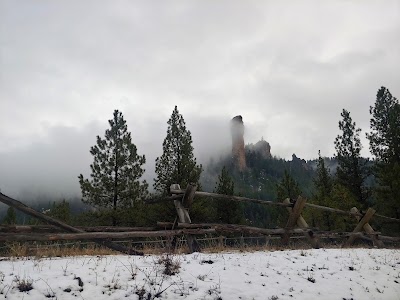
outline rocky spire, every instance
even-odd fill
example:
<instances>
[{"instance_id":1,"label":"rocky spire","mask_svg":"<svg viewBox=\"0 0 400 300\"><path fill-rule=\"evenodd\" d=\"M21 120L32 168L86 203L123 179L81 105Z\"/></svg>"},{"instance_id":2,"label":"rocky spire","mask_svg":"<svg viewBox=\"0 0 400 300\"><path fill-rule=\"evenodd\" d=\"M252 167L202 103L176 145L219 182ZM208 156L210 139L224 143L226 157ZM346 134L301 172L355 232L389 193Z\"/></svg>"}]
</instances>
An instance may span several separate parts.
<instances>
[{"instance_id":1,"label":"rocky spire","mask_svg":"<svg viewBox=\"0 0 400 300\"><path fill-rule=\"evenodd\" d=\"M235 164L235 165L240 171L244 171L246 168L246 163L244 143L244 126L242 118L242 116L238 115L240 116L235 116L231 121L232 148L232 154Z\"/></svg>"}]
</instances>

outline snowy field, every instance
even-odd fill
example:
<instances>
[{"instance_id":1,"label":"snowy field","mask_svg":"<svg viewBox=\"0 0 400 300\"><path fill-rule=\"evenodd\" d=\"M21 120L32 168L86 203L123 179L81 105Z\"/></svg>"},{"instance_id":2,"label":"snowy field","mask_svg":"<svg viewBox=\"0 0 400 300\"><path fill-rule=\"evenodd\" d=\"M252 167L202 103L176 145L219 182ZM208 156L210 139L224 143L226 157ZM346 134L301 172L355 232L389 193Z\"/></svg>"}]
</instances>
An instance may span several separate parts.
<instances>
[{"instance_id":1,"label":"snowy field","mask_svg":"<svg viewBox=\"0 0 400 300\"><path fill-rule=\"evenodd\" d=\"M319 249L317 250L300 250L264 252L228 252L212 254L195 253L188 255L132 257L123 255L103 256L85 256L61 258L22 258L18 259L0 258L0 299L188 299L264 299L308 299L362 300L369 299L400 299L400 250L386 249Z\"/></svg>"}]
</instances>

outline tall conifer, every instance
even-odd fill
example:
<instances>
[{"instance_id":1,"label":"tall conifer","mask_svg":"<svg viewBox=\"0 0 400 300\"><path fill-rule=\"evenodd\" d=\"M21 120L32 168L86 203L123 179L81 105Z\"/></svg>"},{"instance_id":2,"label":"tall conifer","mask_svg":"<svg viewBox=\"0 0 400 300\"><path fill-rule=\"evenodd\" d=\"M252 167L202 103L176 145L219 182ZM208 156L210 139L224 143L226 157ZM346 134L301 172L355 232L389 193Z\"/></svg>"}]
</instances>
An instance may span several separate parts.
<instances>
[{"instance_id":1,"label":"tall conifer","mask_svg":"<svg viewBox=\"0 0 400 300\"><path fill-rule=\"evenodd\" d=\"M337 182L346 188L352 193L363 208L365 208L368 196L368 192L364 184L364 180L368 175L366 163L367 161L362 158L360 154L362 147L359 135L361 128L356 128L356 124L352 119L349 112L343 108L341 115L343 119L339 121L339 128L343 134L337 136L334 142L336 152L335 156L338 161L337 174L336 172Z\"/></svg>"},{"instance_id":2,"label":"tall conifer","mask_svg":"<svg viewBox=\"0 0 400 300\"><path fill-rule=\"evenodd\" d=\"M375 105L370 107L370 111L371 117L370 122L371 132L366 135L369 140L370 150L375 159L374 175L378 178L377 196L378 204L380 210L397 218L400 218L400 106L399 102L390 92L387 88L381 87L377 93Z\"/></svg>"},{"instance_id":3,"label":"tall conifer","mask_svg":"<svg viewBox=\"0 0 400 300\"><path fill-rule=\"evenodd\" d=\"M167 123L168 125L167 134L163 144L163 154L156 159L156 175L154 187L157 191L165 195L169 193L169 189L171 185L177 183L184 189L188 183L193 183L198 184L202 170L202 166L197 164L196 159L193 154L193 150L191 133L187 128L183 117L179 112L176 105L171 116Z\"/></svg>"},{"instance_id":4,"label":"tall conifer","mask_svg":"<svg viewBox=\"0 0 400 300\"><path fill-rule=\"evenodd\" d=\"M94 162L90 165L91 169L90 179L85 179L81 173L78 177L82 192L83 202L102 208L108 208L113 210L112 218L112 222L115 227L117 220L117 208L131 207L134 202L146 196L148 185L145 180L141 182L139 180L145 171L142 167L145 162L145 156L138 155L136 146L132 143L131 134L127 128L126 122L121 112L114 110L113 119L109 120L110 129L105 130L105 140L97 136L97 144L89 149L94 158Z\"/></svg>"}]
</instances>

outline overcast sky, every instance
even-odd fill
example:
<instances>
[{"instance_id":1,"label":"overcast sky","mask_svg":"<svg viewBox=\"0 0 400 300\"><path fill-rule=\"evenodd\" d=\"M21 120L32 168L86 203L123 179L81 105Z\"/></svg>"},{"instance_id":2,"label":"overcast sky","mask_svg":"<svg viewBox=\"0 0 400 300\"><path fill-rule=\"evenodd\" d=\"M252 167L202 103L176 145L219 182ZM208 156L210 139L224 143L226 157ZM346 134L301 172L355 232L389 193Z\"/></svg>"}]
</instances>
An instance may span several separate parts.
<instances>
[{"instance_id":1,"label":"overcast sky","mask_svg":"<svg viewBox=\"0 0 400 300\"><path fill-rule=\"evenodd\" d=\"M87 175L92 159L88 149L96 142L95 135L103 135L114 109L122 110L139 153L147 156L147 178L154 177L154 159L162 153L162 142L166 134L167 122L175 105L183 115L193 138L196 156L203 163L230 146L229 119L242 114L246 128L245 143L255 143L262 137L270 143L272 154L287 159L293 154L306 159L316 158L319 148L323 156L333 156L341 109L346 108L362 131L363 156L369 155L365 133L369 128L369 106L374 104L376 92L382 85L388 87L394 96L400 97L400 1L204 1L0 1L0 188L4 194L16 195L22 190L29 191L47 189L61 194L79 192L77 177L81 172Z\"/></svg>"}]
</instances>

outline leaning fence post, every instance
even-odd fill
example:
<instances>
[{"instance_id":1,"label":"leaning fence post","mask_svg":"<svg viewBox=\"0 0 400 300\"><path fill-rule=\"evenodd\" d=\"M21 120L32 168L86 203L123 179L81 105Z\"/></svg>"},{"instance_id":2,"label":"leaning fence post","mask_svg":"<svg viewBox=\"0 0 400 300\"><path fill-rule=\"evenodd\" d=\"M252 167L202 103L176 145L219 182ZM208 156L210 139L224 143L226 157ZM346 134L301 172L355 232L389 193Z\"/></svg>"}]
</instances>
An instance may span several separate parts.
<instances>
[{"instance_id":1,"label":"leaning fence post","mask_svg":"<svg viewBox=\"0 0 400 300\"><path fill-rule=\"evenodd\" d=\"M289 217L287 223L285 227L285 232L282 238L282 242L285 246L289 243L290 234L288 230L293 229L296 225L301 228L309 228L309 226L301 215L301 213L306 204L307 199L299 196L294 205L293 208L287 207L289 213ZM319 248L319 243L313 232L314 231L309 230L304 232L304 234L314 249L315 248ZM290 199L288 198L282 202L286 204L290 204Z\"/></svg>"},{"instance_id":2,"label":"leaning fence post","mask_svg":"<svg viewBox=\"0 0 400 300\"><path fill-rule=\"evenodd\" d=\"M193 200L197 187L196 185L188 184L182 200L174 200L174 203L180 223L185 223L190 224L191 222L190 216L188 210L192 204ZM200 250L199 244L194 236L187 234L186 237L188 246L190 253L199 252ZM179 184L172 184L169 190L180 190Z\"/></svg>"},{"instance_id":3,"label":"leaning fence post","mask_svg":"<svg viewBox=\"0 0 400 300\"><path fill-rule=\"evenodd\" d=\"M356 217L359 222L356 227L353 231L353 233L357 233L362 231L363 230L368 234L370 234L373 242L373 245L380 248L384 247L384 244L379 238L373 229L368 222L369 222L375 212L375 210L371 208L370 207L362 218L356 215ZM356 239L357 235L351 235L344 245L346 246L350 246L354 241ZM358 208L354 207L349 211L352 213L359 213Z\"/></svg>"}]
</instances>

